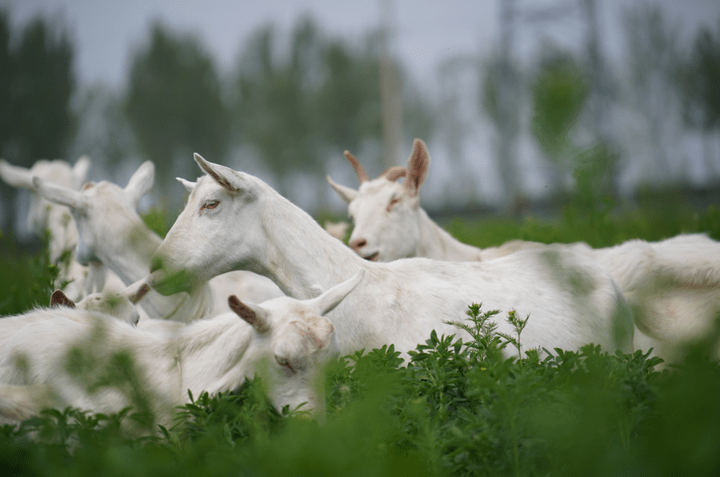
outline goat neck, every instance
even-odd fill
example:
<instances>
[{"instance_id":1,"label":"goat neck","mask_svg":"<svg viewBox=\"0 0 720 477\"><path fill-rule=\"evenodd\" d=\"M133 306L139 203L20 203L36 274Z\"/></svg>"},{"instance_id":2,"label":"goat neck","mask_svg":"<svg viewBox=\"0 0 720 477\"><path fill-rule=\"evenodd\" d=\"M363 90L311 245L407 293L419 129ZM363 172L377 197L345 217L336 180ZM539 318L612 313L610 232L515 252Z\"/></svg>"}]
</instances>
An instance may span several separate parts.
<instances>
[{"instance_id":1,"label":"goat neck","mask_svg":"<svg viewBox=\"0 0 720 477\"><path fill-rule=\"evenodd\" d=\"M463 243L456 239L432 220L422 208L420 208L417 215L420 238L418 241L415 256L447 261L471 261L480 260L481 250L475 247Z\"/></svg>"}]
</instances>

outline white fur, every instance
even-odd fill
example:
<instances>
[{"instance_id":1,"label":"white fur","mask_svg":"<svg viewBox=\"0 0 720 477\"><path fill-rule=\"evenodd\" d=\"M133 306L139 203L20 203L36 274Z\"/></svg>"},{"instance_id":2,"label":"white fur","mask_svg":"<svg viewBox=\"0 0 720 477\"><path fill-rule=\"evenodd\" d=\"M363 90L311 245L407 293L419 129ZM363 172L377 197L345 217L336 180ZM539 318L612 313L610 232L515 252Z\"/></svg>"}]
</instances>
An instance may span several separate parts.
<instances>
[{"instance_id":1,"label":"white fur","mask_svg":"<svg viewBox=\"0 0 720 477\"><path fill-rule=\"evenodd\" d=\"M636 349L654 347L657 354L668 360L675 359L678 348L686 342L703 336L712 328L714 316L720 309L720 244L701 234L680 236L654 243L632 240L611 248L593 249L582 242L567 247L596 260L612 274L634 310L636 323L641 333L636 333ZM448 261L485 261L511 254L524 249L542 247L540 243L514 240L497 247L481 249L460 242L435 223L421 207L419 190L426 176L430 158L423 141L416 140L404 174L406 183L389 180L385 174L370 181L355 159L351 161L362 181L358 190L336 184L328 177L329 183L348 204L349 214L355 225L348 244L362 257L385 262L407 257L425 257Z\"/></svg>"},{"instance_id":2,"label":"white fur","mask_svg":"<svg viewBox=\"0 0 720 477\"><path fill-rule=\"evenodd\" d=\"M323 230L309 215L282 197L265 183L250 175L208 162L196 154L195 159L208 176L201 177L193 187L186 206L156 252L153 261L156 267L149 281L160 293L171 293L231 270L249 270L270 277L288 296L310 298L358 271L364 270L366 278L344 302L327 315L336 328L337 351L342 354L392 343L404 354L425 340L433 329L442 334L460 333L456 327L444 322L462 320L470 303L482 303L485 310L498 309L505 313L515 309L521 318L530 315L530 321L522 336L523 349L539 347L573 349L590 342L598 343L608 350L632 350L632 320L623 297L610 275L593 261L578 254L562 253L555 247L524 251L491 262L444 262L417 258L379 264L365 261ZM167 280L179 270L189 279L185 285ZM503 319L498 323L500 331L512 333L510 326Z\"/></svg>"},{"instance_id":3,"label":"white fur","mask_svg":"<svg viewBox=\"0 0 720 477\"><path fill-rule=\"evenodd\" d=\"M130 285L147 276L150 265L150 258L161 242L161 238L147 227L136 210L139 200L151 189L154 179L154 165L148 160L133 174L126 187L122 188L110 182L89 183L79 192L53 185L37 179L35 181L37 191L45 198L69 206L79 232L78 259L83 262L102 262L118 275L125 285ZM149 293L141 304L149 317L187 322L228 312L226 297L234 293L245 300L260 302L282 294L269 280L246 273L233 273L196 286L189 294L184 293L171 297L163 297L156 293Z\"/></svg>"},{"instance_id":4,"label":"white fur","mask_svg":"<svg viewBox=\"0 0 720 477\"><path fill-rule=\"evenodd\" d=\"M138 323L139 314L134 304L133 296L136 291L136 287L129 287L118 293L110 291L90 294L78 303L71 302L72 307L61 305L53 305L47 308L37 308L26 313L19 315L0 317L0 349L4 349L16 340L15 334L29 324L46 322L50 316L66 316L65 310L70 310L78 312L75 316L81 316L86 312L103 315L134 326Z\"/></svg>"},{"instance_id":5,"label":"white fur","mask_svg":"<svg viewBox=\"0 0 720 477\"><path fill-rule=\"evenodd\" d=\"M333 334L332 324L321 316L337 305L357 284L362 277L358 274L315 299L303 301L282 297L257 305L244 305L236 300L246 313L239 315L249 323L239 319L237 314L229 313L183 325L158 330L137 328L99 312L62 307L34 310L26 314L0 319L0 337L13 336L0 342L0 421L16 422L38 413L42 408L72 406L95 412L116 412L136 402L133 397L139 394L160 423L170 425L175 406L188 402L188 389L195 397L204 391L215 393L236 388L257 372L262 376L270 398L278 408L288 405L293 408L308 402L308 409L322 410L322 395L317 391L314 376ZM124 353L131 358L132 380L114 384L100 383L105 373L111 378L124 375L112 366L117 353ZM82 366L73 369L73 362Z\"/></svg>"},{"instance_id":6,"label":"white fur","mask_svg":"<svg viewBox=\"0 0 720 477\"><path fill-rule=\"evenodd\" d=\"M133 325L138 323L140 316L134 304L130 300L126 294L121 292L105 291L107 292L100 292L92 293L76 304L76 309L103 313Z\"/></svg>"},{"instance_id":7,"label":"white fur","mask_svg":"<svg viewBox=\"0 0 720 477\"><path fill-rule=\"evenodd\" d=\"M90 161L87 156L82 156L72 167L64 160L39 160L29 169L8 164L5 160L0 160L0 177L9 184L15 187L27 189L31 192L28 209L27 226L36 236L43 237L46 230L50 230L49 250L51 263L57 264L64 252L69 252L71 256L67 267L62 267L56 283L59 284L64 281L71 281L63 290L72 300L78 300L87 294L103 290L106 280L105 271L102 267L89 268L75 261L75 251L78 238L73 219L67 207L50 202L39 196L32 182L32 177L39 177L49 182L77 191L85 180Z\"/></svg>"}]
</instances>

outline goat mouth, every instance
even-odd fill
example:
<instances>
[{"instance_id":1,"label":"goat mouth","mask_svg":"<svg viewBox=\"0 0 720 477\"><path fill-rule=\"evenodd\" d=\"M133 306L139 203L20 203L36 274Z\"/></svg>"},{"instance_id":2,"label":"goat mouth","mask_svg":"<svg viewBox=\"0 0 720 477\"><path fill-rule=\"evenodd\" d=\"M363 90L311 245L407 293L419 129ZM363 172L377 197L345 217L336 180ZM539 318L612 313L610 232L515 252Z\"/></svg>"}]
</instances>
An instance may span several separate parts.
<instances>
[{"instance_id":1,"label":"goat mouth","mask_svg":"<svg viewBox=\"0 0 720 477\"><path fill-rule=\"evenodd\" d=\"M377 261L377 260L379 253L380 252L376 252L372 254L364 257L363 258L369 261Z\"/></svg>"}]
</instances>

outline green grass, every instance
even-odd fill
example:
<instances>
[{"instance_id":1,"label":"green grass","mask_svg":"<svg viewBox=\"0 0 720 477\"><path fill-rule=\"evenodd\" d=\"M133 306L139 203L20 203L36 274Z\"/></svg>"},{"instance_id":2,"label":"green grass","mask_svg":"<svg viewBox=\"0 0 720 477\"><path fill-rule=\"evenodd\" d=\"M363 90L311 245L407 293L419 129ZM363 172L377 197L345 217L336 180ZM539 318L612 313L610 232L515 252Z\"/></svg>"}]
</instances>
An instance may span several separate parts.
<instances>
[{"instance_id":1,"label":"green grass","mask_svg":"<svg viewBox=\"0 0 720 477\"><path fill-rule=\"evenodd\" d=\"M548 243L569 243L583 241L594 247L605 247L615 245L631 239L641 239L652 241L668 238L683 233L705 233L715 240L720 240L720 209L713 205L702 211L681 207L650 207L620 212L589 213L577 206L566 206L558 217L551 219L538 219L531 216L521 220L496 218L479 221L470 221L455 219L443 225L458 240L481 248L500 245L509 240L518 239Z\"/></svg>"},{"instance_id":2,"label":"green grass","mask_svg":"<svg viewBox=\"0 0 720 477\"><path fill-rule=\"evenodd\" d=\"M143 438L131 435L121 423L134 417L131 409L117 415L93 415L77 410L50 410L18 427L0 427L0 471L5 475L87 476L304 475L320 476L471 475L511 476L720 475L720 367L703 355L717 335L688 349L688 358L674 371L658 369L659 360L637 352L633 354L609 354L591 344L576 351L561 350L533 351L517 356L515 342L523 335L497 336L491 322L509 317L474 304L459 320L475 339L464 343L453 336L430 335L411 355L410 362L404 364L391 346L343 357L327 365L325 384L326 413L321 421L309 419L301 410L275 410L268 401L259 378L247 381L239 390L212 396L203 394L179 410L175 425ZM553 242L587 241L601 247L632 238L661 239L682 232L706 232L718 240L720 231L720 211L712 208L698 213L668 213L638 212L592 216L569 210L558 220L488 221L477 223L455 221L448 227L454 235L480 246L496 245L513 238ZM7 258L0 264L0 302L3 314L20 312L42 301L52 274L44 254L19 253L7 237L2 245ZM503 358L501 349L508 348L513 358Z\"/></svg>"},{"instance_id":3,"label":"green grass","mask_svg":"<svg viewBox=\"0 0 720 477\"><path fill-rule=\"evenodd\" d=\"M4 235L0 230L0 316L18 314L27 311L35 306L47 306L54 288L53 284L59 273L57 266L51 264L48 250L45 245L40 252L32 253L18 250L17 244L11 236ZM63 258L69 259L69 255Z\"/></svg>"}]
</instances>

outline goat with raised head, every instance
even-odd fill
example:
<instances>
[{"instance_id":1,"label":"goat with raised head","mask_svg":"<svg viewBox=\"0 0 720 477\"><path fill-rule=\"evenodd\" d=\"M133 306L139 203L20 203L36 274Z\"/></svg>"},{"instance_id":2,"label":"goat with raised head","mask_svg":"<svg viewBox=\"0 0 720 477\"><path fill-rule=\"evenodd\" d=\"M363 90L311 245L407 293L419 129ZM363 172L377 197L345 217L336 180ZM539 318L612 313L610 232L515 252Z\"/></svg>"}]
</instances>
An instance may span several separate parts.
<instances>
[{"instance_id":1,"label":"goat with raised head","mask_svg":"<svg viewBox=\"0 0 720 477\"><path fill-rule=\"evenodd\" d=\"M590 342L600 344L604 349L630 351L632 347L632 318L626 303L612 277L593 261L579 254L563 253L552 247L521 252L490 262L444 262L418 258L385 263L375 263L364 260L326 232L306 213L288 201L256 177L208 162L196 153L195 160L206 174L194 183L183 181L192 190L185 208L154 255L149 283L164 295L186 290L213 277L232 270L249 270L269 277L289 296L306 299L338 283L346 277L364 269L366 277L350 297L328 315L337 330L338 351L342 354L394 343L396 348L405 353L427 338L432 330L445 334L463 333L446 321L462 319L470 303L482 303L485 309L514 310L521 316L531 315L523 334L523 350L537 347L573 349ZM500 331L513 333L511 326L503 321L497 323Z\"/></svg>"},{"instance_id":2,"label":"goat with raised head","mask_svg":"<svg viewBox=\"0 0 720 477\"><path fill-rule=\"evenodd\" d=\"M315 298L303 301L282 297L257 305L245 304L232 295L228 300L232 312L177 327L174 333L159 333L134 327L101 313L62 306L36 310L25 315L25 326L13 332L13 339L0 343L0 421L16 422L36 414L45 407L73 407L103 413L117 412L130 405L140 406L139 410L150 411L161 424L169 425L176 406L188 403L188 390L196 397L203 391L214 393L235 389L256 372L264 378L270 399L278 409L288 406L293 409L306 402L305 410L323 410L322 386L314 379L321 361L327 359L333 337L333 326L323 315L340 303L363 277L357 274ZM7 319L0 320L0 336L4 336L3 327Z\"/></svg>"},{"instance_id":3,"label":"goat with raised head","mask_svg":"<svg viewBox=\"0 0 720 477\"><path fill-rule=\"evenodd\" d=\"M49 183L36 178L34 183L38 193L46 199L69 207L78 229L78 260L84 263L96 261L106 264L128 286L147 276L151 256L163 240L147 227L137 212L137 206L140 200L151 188L154 181L154 164L147 160L138 168L124 188L107 181L86 184L80 192ZM225 297L235 294L246 300L258 302L282 295L280 290L265 278L245 272L229 274L198 285L192 290L174 297L164 297L154 293L148 294L141 304L149 317L179 321L189 321L212 316L229 311Z\"/></svg>"},{"instance_id":4,"label":"goat with raised head","mask_svg":"<svg viewBox=\"0 0 720 477\"><path fill-rule=\"evenodd\" d=\"M613 247L594 249L583 243L570 244L564 247L594 259L612 274L634 310L636 323L641 333L636 333L637 348L655 347L656 354L672 360L678 348L686 342L706 334L712 328L714 315L720 310L720 244L702 234L682 235L658 242L631 240ZM355 225L348 243L359 255L367 259L385 262L407 257L425 257L450 261L484 261L511 254L523 249L543 247L540 243L514 240L497 247L481 249L460 242L435 223L420 206L420 189L427 176L431 158L423 141L416 138L407 167L393 167L372 181L357 159L346 151L345 155L357 173L361 185L357 190L335 183L328 175L327 180L348 206L349 215ZM397 182L403 176L404 183Z\"/></svg>"},{"instance_id":5,"label":"goat with raised head","mask_svg":"<svg viewBox=\"0 0 720 477\"><path fill-rule=\"evenodd\" d=\"M39 177L49 182L78 191L85 180L90 163L88 156L83 156L72 166L63 160L39 160L30 169L12 165L0 159L0 177L11 186L31 191L28 207L27 226L38 238L43 238L47 230L50 234L48 245L51 263L60 265L60 273L55 283L71 282L64 288L65 293L77 301L89 293L102 291L106 281L106 270L98 264L91 264L88 268L75 260L75 251L78 237L72 216L67 207L50 202L39 196L32 181L32 177ZM61 259L65 254L69 254L68 261L61 264Z\"/></svg>"}]
</instances>

